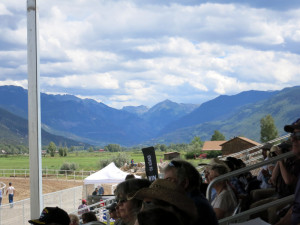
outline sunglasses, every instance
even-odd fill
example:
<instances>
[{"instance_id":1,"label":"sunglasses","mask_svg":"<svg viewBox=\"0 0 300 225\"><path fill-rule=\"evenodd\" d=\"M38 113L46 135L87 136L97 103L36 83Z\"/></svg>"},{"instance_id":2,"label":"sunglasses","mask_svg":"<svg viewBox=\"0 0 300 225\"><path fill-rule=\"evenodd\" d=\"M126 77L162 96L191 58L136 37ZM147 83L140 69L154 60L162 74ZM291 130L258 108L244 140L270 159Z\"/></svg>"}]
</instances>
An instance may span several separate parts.
<instances>
[{"instance_id":1,"label":"sunglasses","mask_svg":"<svg viewBox=\"0 0 300 225\"><path fill-rule=\"evenodd\" d=\"M299 141L300 139L300 132L295 132L291 134L291 138L294 140L295 140Z\"/></svg>"}]
</instances>

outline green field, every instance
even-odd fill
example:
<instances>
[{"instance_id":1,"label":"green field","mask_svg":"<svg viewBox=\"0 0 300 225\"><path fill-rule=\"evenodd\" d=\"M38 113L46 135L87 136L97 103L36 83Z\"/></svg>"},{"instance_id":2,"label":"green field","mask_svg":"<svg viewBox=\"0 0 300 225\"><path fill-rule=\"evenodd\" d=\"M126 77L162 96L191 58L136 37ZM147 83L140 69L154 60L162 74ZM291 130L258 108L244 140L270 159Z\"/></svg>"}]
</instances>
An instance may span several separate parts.
<instances>
[{"instance_id":1,"label":"green field","mask_svg":"<svg viewBox=\"0 0 300 225\"><path fill-rule=\"evenodd\" d=\"M99 170L99 161L105 159L110 159L113 155L117 155L119 153L103 152L96 152L98 153L92 152L93 153L87 152L77 152L75 153L70 153L65 157L61 157L57 155L54 157L50 157L48 154L46 157L42 157L42 169L53 169L58 170L62 165L65 162L78 164L78 171L82 170L86 171L90 171ZM0 158L0 169L29 169L29 156L19 155L2 155ZM130 163L130 159L134 159L134 163L144 162L144 157L142 152L126 152ZM163 160L163 152L156 152L157 163L159 163L161 158ZM190 162L196 165L201 161L199 160L190 160ZM181 153L182 157L185 153Z\"/></svg>"}]
</instances>

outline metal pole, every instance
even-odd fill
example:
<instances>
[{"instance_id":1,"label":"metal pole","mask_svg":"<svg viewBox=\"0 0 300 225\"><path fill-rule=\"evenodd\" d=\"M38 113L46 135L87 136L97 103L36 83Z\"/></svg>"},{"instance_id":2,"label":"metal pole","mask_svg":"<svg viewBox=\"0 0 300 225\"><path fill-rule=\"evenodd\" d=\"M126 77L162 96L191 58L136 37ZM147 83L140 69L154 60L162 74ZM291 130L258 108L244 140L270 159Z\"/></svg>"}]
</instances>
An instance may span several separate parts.
<instances>
[{"instance_id":1,"label":"metal pole","mask_svg":"<svg viewBox=\"0 0 300 225\"><path fill-rule=\"evenodd\" d=\"M39 38L38 27L38 15L37 0L27 0L27 50L28 72L28 125L29 145L30 167L30 190L31 196L30 200L31 218L34 219L39 218L40 214L42 210L42 188L41 153L41 125L40 102L39 75L39 43L38 36Z\"/></svg>"}]
</instances>

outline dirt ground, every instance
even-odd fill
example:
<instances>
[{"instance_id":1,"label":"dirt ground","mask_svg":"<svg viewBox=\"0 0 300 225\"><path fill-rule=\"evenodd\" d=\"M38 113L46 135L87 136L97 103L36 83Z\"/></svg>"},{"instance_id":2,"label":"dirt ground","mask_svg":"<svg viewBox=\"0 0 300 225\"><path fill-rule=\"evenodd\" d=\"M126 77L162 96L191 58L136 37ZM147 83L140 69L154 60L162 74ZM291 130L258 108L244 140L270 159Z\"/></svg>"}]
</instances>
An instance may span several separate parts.
<instances>
[{"instance_id":1,"label":"dirt ground","mask_svg":"<svg viewBox=\"0 0 300 225\"><path fill-rule=\"evenodd\" d=\"M13 185L16 191L14 197L14 201L19 201L25 199L30 198L30 182L29 178L4 178L0 177L0 182L1 182L5 183L8 188L8 182L12 182L12 187ZM43 194L54 192L65 189L79 186L83 185L83 181L69 181L63 180L57 179L59 180L53 179L55 180L47 179L43 179ZM3 194L2 204L8 204L8 195L5 194L6 190L5 190Z\"/></svg>"}]
</instances>

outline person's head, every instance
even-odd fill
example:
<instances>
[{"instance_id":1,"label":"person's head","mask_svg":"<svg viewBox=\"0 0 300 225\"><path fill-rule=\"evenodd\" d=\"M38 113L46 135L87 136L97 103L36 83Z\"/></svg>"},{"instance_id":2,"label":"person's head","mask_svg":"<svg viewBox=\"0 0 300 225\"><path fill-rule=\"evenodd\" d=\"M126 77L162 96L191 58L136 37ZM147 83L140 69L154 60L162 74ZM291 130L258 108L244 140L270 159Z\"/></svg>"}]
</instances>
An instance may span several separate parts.
<instances>
[{"instance_id":1,"label":"person's head","mask_svg":"<svg viewBox=\"0 0 300 225\"><path fill-rule=\"evenodd\" d=\"M79 225L80 224L78 216L74 214L69 214L70 221L70 225Z\"/></svg>"},{"instance_id":2,"label":"person's head","mask_svg":"<svg viewBox=\"0 0 300 225\"><path fill-rule=\"evenodd\" d=\"M300 118L298 119L290 125L286 125L284 128L285 131L291 133L292 146L292 150L295 155L299 158L300 158Z\"/></svg>"},{"instance_id":3,"label":"person's head","mask_svg":"<svg viewBox=\"0 0 300 225\"><path fill-rule=\"evenodd\" d=\"M111 204L106 207L107 211L108 209L109 211L110 218L115 219L117 219L118 218L116 210L117 203L115 202Z\"/></svg>"},{"instance_id":4,"label":"person's head","mask_svg":"<svg viewBox=\"0 0 300 225\"><path fill-rule=\"evenodd\" d=\"M262 150L262 154L264 159L267 158L267 157L272 146L272 144L268 143L264 144L261 148Z\"/></svg>"},{"instance_id":5,"label":"person's head","mask_svg":"<svg viewBox=\"0 0 300 225\"><path fill-rule=\"evenodd\" d=\"M226 165L222 164L215 164L211 166L209 172L209 176L208 174L209 180L208 178L209 182L210 182L217 177L221 175L223 175L229 172L229 168ZM221 184L221 185L226 181L221 181L216 184Z\"/></svg>"},{"instance_id":6,"label":"person's head","mask_svg":"<svg viewBox=\"0 0 300 225\"><path fill-rule=\"evenodd\" d=\"M87 204L87 201L84 199L82 199L82 204Z\"/></svg>"},{"instance_id":7,"label":"person's head","mask_svg":"<svg viewBox=\"0 0 300 225\"><path fill-rule=\"evenodd\" d=\"M166 179L172 182L177 184L177 185L182 187L186 192L190 192L194 190L199 190L201 185L202 181L200 174L194 166L190 163L186 161L178 159L173 159L164 169L164 179Z\"/></svg>"},{"instance_id":8,"label":"person's head","mask_svg":"<svg viewBox=\"0 0 300 225\"><path fill-rule=\"evenodd\" d=\"M32 224L38 225L43 224L47 225L52 224L69 225L70 223L70 219L68 214L62 209L58 207L45 207L42 212L40 218L38 219L29 220L28 222Z\"/></svg>"},{"instance_id":9,"label":"person's head","mask_svg":"<svg viewBox=\"0 0 300 225\"><path fill-rule=\"evenodd\" d=\"M117 204L117 215L118 213L123 222L127 223L131 223L135 221L137 213L139 212L142 205L142 200L136 199L129 199L129 196L133 194L142 188L148 187L150 185L150 181L149 181L145 179L129 179L119 184L116 188L115 192Z\"/></svg>"},{"instance_id":10,"label":"person's head","mask_svg":"<svg viewBox=\"0 0 300 225\"><path fill-rule=\"evenodd\" d=\"M177 225L182 225L176 214L168 210L161 208L152 208L140 212L138 213L137 218L135 225L164 225L168 224Z\"/></svg>"},{"instance_id":11,"label":"person's head","mask_svg":"<svg viewBox=\"0 0 300 225\"><path fill-rule=\"evenodd\" d=\"M13 183L9 182L9 186L13 185L11 184Z\"/></svg>"},{"instance_id":12,"label":"person's head","mask_svg":"<svg viewBox=\"0 0 300 225\"><path fill-rule=\"evenodd\" d=\"M94 212L90 211L91 212L87 212L82 214L82 218L83 224L94 221L98 221L98 220Z\"/></svg>"},{"instance_id":13,"label":"person's head","mask_svg":"<svg viewBox=\"0 0 300 225\"><path fill-rule=\"evenodd\" d=\"M195 205L192 199L189 198L181 187L174 183L168 180L164 179L156 179L148 188L144 188L136 192L131 198L139 199L143 200L143 206L142 210L144 210L155 207L160 207L171 211L177 214L181 221L192 221L196 219L197 213Z\"/></svg>"},{"instance_id":14,"label":"person's head","mask_svg":"<svg viewBox=\"0 0 300 225\"><path fill-rule=\"evenodd\" d=\"M134 179L135 179L135 178L134 174L128 174L127 176L126 174L125 180Z\"/></svg>"}]
</instances>

